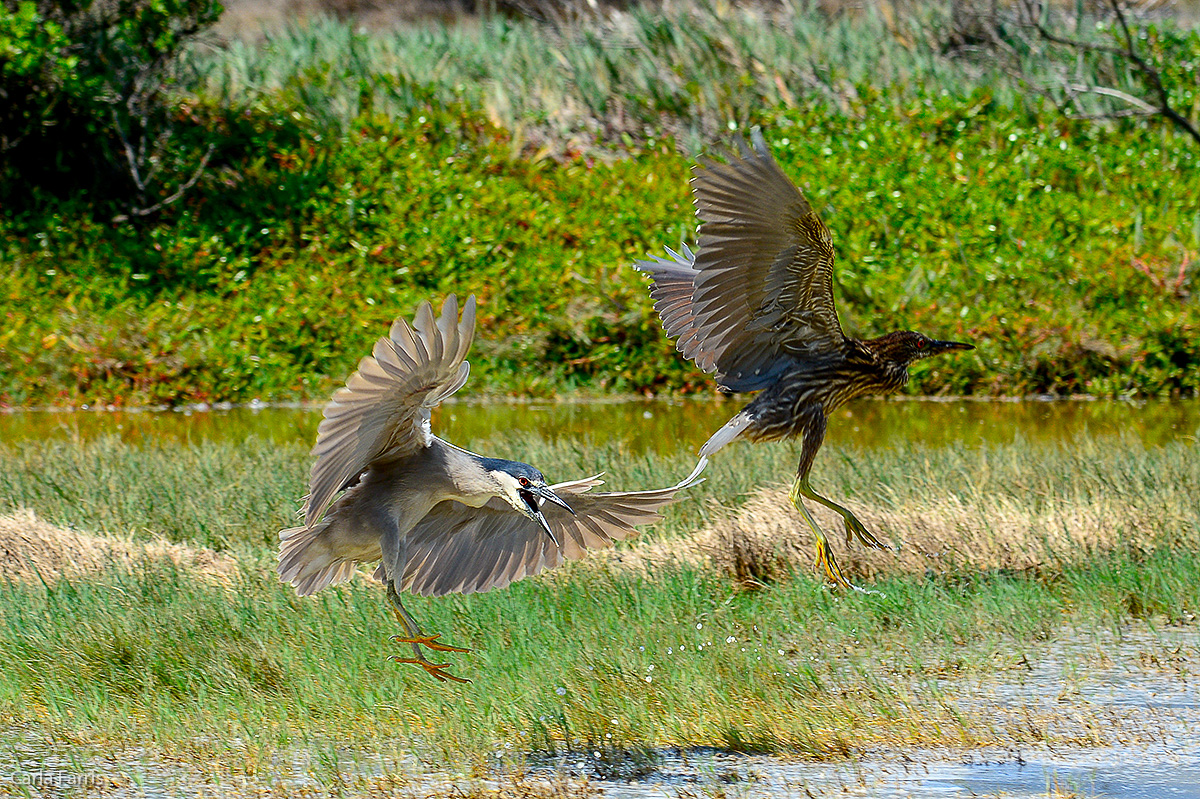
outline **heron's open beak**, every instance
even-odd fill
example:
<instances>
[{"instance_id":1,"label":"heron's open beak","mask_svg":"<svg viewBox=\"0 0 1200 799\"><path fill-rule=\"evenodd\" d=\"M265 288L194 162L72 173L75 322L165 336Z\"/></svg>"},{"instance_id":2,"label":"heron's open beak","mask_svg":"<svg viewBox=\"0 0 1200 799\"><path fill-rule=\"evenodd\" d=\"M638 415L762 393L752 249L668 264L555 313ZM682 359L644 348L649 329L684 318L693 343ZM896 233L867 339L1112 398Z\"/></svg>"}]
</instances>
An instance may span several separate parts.
<instances>
[{"instance_id":1,"label":"heron's open beak","mask_svg":"<svg viewBox=\"0 0 1200 799\"><path fill-rule=\"evenodd\" d=\"M563 507L574 516L574 512L567 503L553 493L548 487L540 486L531 486L529 489L521 492L522 496L529 510L530 517L538 522L556 546L562 546L552 530L540 508L538 497Z\"/></svg>"},{"instance_id":2,"label":"heron's open beak","mask_svg":"<svg viewBox=\"0 0 1200 799\"><path fill-rule=\"evenodd\" d=\"M551 491L549 487L545 486L536 486L531 490L538 496L563 508L575 516L575 511L563 500Z\"/></svg>"},{"instance_id":3,"label":"heron's open beak","mask_svg":"<svg viewBox=\"0 0 1200 799\"><path fill-rule=\"evenodd\" d=\"M976 349L974 345L966 343L950 341L935 340L931 342L932 346L930 355L955 350L971 350Z\"/></svg>"}]
</instances>

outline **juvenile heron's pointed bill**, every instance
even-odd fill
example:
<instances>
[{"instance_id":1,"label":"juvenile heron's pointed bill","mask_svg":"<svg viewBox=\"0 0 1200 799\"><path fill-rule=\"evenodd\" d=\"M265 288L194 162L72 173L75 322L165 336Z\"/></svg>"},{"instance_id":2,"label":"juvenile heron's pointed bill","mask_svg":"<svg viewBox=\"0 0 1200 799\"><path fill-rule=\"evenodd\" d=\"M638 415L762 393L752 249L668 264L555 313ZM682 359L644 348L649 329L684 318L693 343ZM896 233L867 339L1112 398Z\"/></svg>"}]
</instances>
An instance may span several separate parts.
<instances>
[{"instance_id":1,"label":"juvenile heron's pointed bill","mask_svg":"<svg viewBox=\"0 0 1200 799\"><path fill-rule=\"evenodd\" d=\"M932 343L933 352L938 353L946 351L959 350L974 350L975 346L967 343L941 340L934 340Z\"/></svg>"}]
</instances>

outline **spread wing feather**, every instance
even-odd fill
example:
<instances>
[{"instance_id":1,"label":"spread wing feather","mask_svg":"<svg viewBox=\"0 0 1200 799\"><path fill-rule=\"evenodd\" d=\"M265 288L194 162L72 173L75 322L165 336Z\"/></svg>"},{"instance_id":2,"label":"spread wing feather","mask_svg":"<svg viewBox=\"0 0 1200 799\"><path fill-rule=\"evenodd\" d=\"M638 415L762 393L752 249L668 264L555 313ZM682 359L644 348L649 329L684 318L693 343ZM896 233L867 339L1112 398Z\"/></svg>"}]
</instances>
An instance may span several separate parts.
<instances>
[{"instance_id":1,"label":"spread wing feather","mask_svg":"<svg viewBox=\"0 0 1200 799\"><path fill-rule=\"evenodd\" d=\"M691 483L650 491L603 493L589 493L592 488L603 483L598 476L551 486L552 490L572 507L574 515L550 503L543 503L542 510L561 545L556 546L537 523L527 519L498 497L475 509L455 501L445 501L436 506L405 538L408 556L402 583L404 590L425 596L488 591L560 565L566 559L579 559L590 549L602 548L635 535L636 527L661 519L659 510L674 501L677 493Z\"/></svg>"},{"instance_id":2,"label":"spread wing feather","mask_svg":"<svg viewBox=\"0 0 1200 799\"><path fill-rule=\"evenodd\" d=\"M397 318L388 334L376 343L371 356L362 359L357 370L326 406L312 453L317 459L310 472L310 489L302 511L306 528L316 524L338 492L353 484L371 463L402 457L430 444L430 411L464 385L470 370L465 358L473 339L475 320L475 296L468 297L459 320L457 300L452 294L444 302L439 316L435 320L430 304L424 301L418 309L412 324Z\"/></svg>"},{"instance_id":3,"label":"spread wing feather","mask_svg":"<svg viewBox=\"0 0 1200 799\"><path fill-rule=\"evenodd\" d=\"M635 264L654 278L652 294L668 335L678 338L678 349L706 372L715 372L719 383L730 391L754 391L770 385L782 372L811 353L841 347L845 339L837 315L832 289L833 249L830 234L802 194L773 160L759 130L754 130L752 148L741 142L739 156L730 156L725 163L703 158L694 170L692 190L701 232L697 251L670 252L672 259L656 258Z\"/></svg>"}]
</instances>

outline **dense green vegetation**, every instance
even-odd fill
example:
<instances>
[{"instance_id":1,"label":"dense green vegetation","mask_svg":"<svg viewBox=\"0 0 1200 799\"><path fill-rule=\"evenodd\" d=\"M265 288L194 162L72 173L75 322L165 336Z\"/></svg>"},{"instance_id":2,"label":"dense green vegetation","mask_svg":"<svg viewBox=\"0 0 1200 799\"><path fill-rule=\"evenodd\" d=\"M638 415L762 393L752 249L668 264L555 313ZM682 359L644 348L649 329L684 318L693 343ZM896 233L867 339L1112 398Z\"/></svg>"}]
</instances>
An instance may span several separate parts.
<instances>
[{"instance_id":1,"label":"dense green vegetation","mask_svg":"<svg viewBox=\"0 0 1200 799\"><path fill-rule=\"evenodd\" d=\"M0 5L0 154L0 204L25 206L32 186L62 196L84 191L93 204L122 199L144 206L153 204L158 193L175 191L175 168L189 156L172 135L178 113L176 78L180 54L195 35L217 20L223 10L218 0L122 0L119 4L102 0L4 0Z\"/></svg>"},{"instance_id":2,"label":"dense green vegetation","mask_svg":"<svg viewBox=\"0 0 1200 799\"><path fill-rule=\"evenodd\" d=\"M977 342L977 352L923 367L910 388L917 393L1192 395L1200 384L1195 264L1200 256L1200 151L1191 139L1152 121L1070 121L988 63L946 54L926 20L835 19L798 11L786 26L710 8L671 16L634 15L623 29L532 29L536 22L501 20L363 36L338 23L221 49L197 48L178 74L180 99L170 123L175 187L193 172L197 152L211 154L199 181L178 200L145 217L94 194L59 195L36 187L0 212L0 402L11 404L149 403L325 397L397 315L450 291L479 295L482 313L469 392L535 394L708 390L712 383L680 360L662 334L632 260L695 235L686 183L690 160L676 149L720 144L729 129L762 124L778 158L822 212L840 254L835 288L846 329L865 336L904 326ZM1145 30L1143 40L1172 65L1200 58L1200 34ZM1194 70L1175 69L1165 76L1176 105L1194 118L1200 101ZM1127 69L1110 81L1135 93ZM521 86L506 100L498 86Z\"/></svg>"},{"instance_id":3,"label":"dense green vegetation","mask_svg":"<svg viewBox=\"0 0 1200 799\"><path fill-rule=\"evenodd\" d=\"M592 559L494 593L409 602L426 627L477 651L454 657L455 671L476 681L453 690L435 684L422 672L385 662L395 628L377 586L359 581L301 600L272 575L274 530L289 523L307 462L302 447L223 443L188 446L133 446L110 440L0 446L0 514L20 504L55 522L225 547L243 567L230 586L154 561L73 579L16 581L0 589L0 640L10 663L0 679L0 724L32 725L57 739L106 745L136 740L222 764L223 773L255 773L290 746L381 745L399 737L410 754L458 763L480 761L511 744L513 754L575 747L628 749L709 744L738 751L786 751L826 758L877 745L973 745L996 741L1056 740L1027 721L1010 729L945 708L927 681L1010 670L1068 627L1086 630L1138 620L1186 624L1200 608L1196 580L1200 461L1191 442L1148 448L1127 440L1047 446L856 453L823 461L822 484L855 500L898 510L948 495L1003 530L1009 516L1056 505L1077 509L1112 496L1124 498L1139 521L1105 551L1069 552L1033 571L888 574L870 585L883 595L837 594L826 590L807 568L758 590L744 590L730 574L707 566L660 567L649 574ZM645 537L679 544L722 510L710 504L782 474L795 452L782 446L734 448L713 465L713 476ZM554 475L582 474L618 460L616 450L506 436L474 445L528 459ZM667 483L686 467L686 455L660 459L626 459L612 481L616 488Z\"/></svg>"}]
</instances>

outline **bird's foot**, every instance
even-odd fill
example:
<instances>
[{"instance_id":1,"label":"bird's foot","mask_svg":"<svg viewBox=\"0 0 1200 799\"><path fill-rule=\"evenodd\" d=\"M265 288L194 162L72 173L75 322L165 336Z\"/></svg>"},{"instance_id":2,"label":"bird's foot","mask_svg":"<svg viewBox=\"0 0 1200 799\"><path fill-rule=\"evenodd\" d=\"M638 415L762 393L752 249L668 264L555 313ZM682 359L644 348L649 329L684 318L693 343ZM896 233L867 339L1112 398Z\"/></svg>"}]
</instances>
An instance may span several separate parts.
<instances>
[{"instance_id":1,"label":"bird's foot","mask_svg":"<svg viewBox=\"0 0 1200 799\"><path fill-rule=\"evenodd\" d=\"M879 595L879 592L862 588L849 581L845 576L825 540L819 538L816 545L816 565L824 570L828 583L837 588L853 590L865 594Z\"/></svg>"},{"instance_id":2,"label":"bird's foot","mask_svg":"<svg viewBox=\"0 0 1200 799\"><path fill-rule=\"evenodd\" d=\"M397 635L391 636L390 640L395 643L422 645L434 651L445 652L470 653L473 650L436 642L436 639L440 637L440 634L432 635L420 635L415 637L407 638Z\"/></svg>"},{"instance_id":3,"label":"bird's foot","mask_svg":"<svg viewBox=\"0 0 1200 799\"><path fill-rule=\"evenodd\" d=\"M388 657L388 660L398 663L411 664L422 667L433 677L441 682L451 681L459 683L470 683L471 680L456 676L445 671L450 665L449 663L436 664L422 657L406 658L394 655Z\"/></svg>"},{"instance_id":4,"label":"bird's foot","mask_svg":"<svg viewBox=\"0 0 1200 799\"><path fill-rule=\"evenodd\" d=\"M846 532L846 542L848 546L856 538L865 546L881 550L895 550L892 546L881 541L872 533L852 514L847 513L844 517Z\"/></svg>"}]
</instances>

